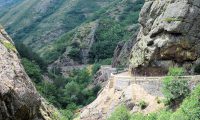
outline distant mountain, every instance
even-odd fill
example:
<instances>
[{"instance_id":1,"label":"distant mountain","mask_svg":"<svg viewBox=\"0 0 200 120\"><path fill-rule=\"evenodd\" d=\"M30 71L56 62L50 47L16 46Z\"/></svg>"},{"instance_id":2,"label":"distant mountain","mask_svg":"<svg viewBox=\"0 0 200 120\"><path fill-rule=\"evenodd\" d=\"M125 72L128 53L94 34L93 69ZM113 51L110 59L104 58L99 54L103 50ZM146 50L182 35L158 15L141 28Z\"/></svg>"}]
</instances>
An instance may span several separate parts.
<instances>
[{"instance_id":1,"label":"distant mountain","mask_svg":"<svg viewBox=\"0 0 200 120\"><path fill-rule=\"evenodd\" d=\"M58 0L47 0L43 1L39 0L10 0L10 2L1 0L0 5L8 4L12 4L12 9L8 9L10 6L3 6L4 12L0 17L0 23L3 25L14 40L17 45L22 43L32 50L40 55L47 63L52 63L60 58L67 59L65 56L69 57L68 53L72 56L69 58L78 63L84 63L98 61L102 59L109 59L113 57L114 50L117 45L119 41L128 41L138 28L138 20L140 8L143 6L144 0ZM78 48L75 48L71 45L75 42L82 42ZM87 49L79 48L90 45ZM92 23L96 23L94 28L91 25ZM92 28L87 29L88 25ZM98 54L94 54L95 51ZM84 36L77 35L79 34Z\"/></svg>"}]
</instances>

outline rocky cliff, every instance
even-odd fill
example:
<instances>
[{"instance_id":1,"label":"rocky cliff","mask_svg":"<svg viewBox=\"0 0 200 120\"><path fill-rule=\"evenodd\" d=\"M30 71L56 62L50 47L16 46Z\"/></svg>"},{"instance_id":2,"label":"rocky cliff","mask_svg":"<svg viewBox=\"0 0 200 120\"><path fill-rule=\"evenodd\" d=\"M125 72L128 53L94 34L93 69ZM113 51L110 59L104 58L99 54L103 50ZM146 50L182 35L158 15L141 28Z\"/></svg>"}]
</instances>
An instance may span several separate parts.
<instances>
[{"instance_id":1,"label":"rocky cliff","mask_svg":"<svg viewBox=\"0 0 200 120\"><path fill-rule=\"evenodd\" d=\"M0 120L48 120L57 119L54 114L56 113L56 110L51 106L46 105L46 103L44 99L38 94L33 84L30 79L25 72L21 64L17 54L18 54L16 48L15 48L11 39L7 34L1 26L0 31Z\"/></svg>"},{"instance_id":2,"label":"rocky cliff","mask_svg":"<svg viewBox=\"0 0 200 120\"><path fill-rule=\"evenodd\" d=\"M130 67L133 74L150 75L158 75L165 74L167 71L169 66L182 66L189 72L187 73L192 73L195 65L199 62L200 48L199 49L200 41L199 43L200 36L199 32L200 32L200 0L172 0L168 1L164 0L147 0L144 5L140 13L139 22L141 26L140 31L137 37L137 41L132 50L130 58Z\"/></svg>"},{"instance_id":3,"label":"rocky cliff","mask_svg":"<svg viewBox=\"0 0 200 120\"><path fill-rule=\"evenodd\" d=\"M130 54L134 44L135 44L137 35L137 31L136 34L135 34L131 37L132 39L127 41L123 41L119 42L116 48L115 49L112 61L112 67L128 67L129 65L129 60Z\"/></svg>"}]
</instances>

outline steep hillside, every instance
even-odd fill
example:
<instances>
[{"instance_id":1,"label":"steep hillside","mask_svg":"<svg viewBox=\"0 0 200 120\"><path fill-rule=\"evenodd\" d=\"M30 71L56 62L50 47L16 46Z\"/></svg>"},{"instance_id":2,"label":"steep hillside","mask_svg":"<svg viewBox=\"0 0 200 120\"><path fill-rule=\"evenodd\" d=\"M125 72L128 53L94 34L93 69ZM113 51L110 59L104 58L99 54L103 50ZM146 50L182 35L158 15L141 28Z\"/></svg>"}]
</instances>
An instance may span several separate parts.
<instances>
[{"instance_id":1,"label":"steep hillside","mask_svg":"<svg viewBox=\"0 0 200 120\"><path fill-rule=\"evenodd\" d=\"M132 73L143 75L156 75L165 74L170 66L181 66L185 68L189 73L194 73L194 67L199 63L200 51L199 47L200 43L199 41L200 37L199 31L200 31L199 17L200 7L200 1L196 0L186 0L178 1L180 0L166 1L158 1L160 0L152 1L151 0L146 2L142 10L141 11L139 21L141 26L140 31L137 38L137 43L133 47L131 55L130 64L131 62Z\"/></svg>"},{"instance_id":2,"label":"steep hillside","mask_svg":"<svg viewBox=\"0 0 200 120\"><path fill-rule=\"evenodd\" d=\"M1 49L0 56L0 109L0 119L3 120L39 120L37 119L44 120L58 120L60 116L54 116L57 114L59 115L54 107L47 104L43 98L39 95L30 79L27 75L19 60L17 51L13 44L12 40L2 28L0 28L0 51Z\"/></svg>"},{"instance_id":3,"label":"steep hillside","mask_svg":"<svg viewBox=\"0 0 200 120\"><path fill-rule=\"evenodd\" d=\"M14 39L18 49L21 43L32 49L32 50L37 53L48 63L56 61L66 51L65 49L69 50L71 46L73 38L77 34L77 30L80 31L79 28L83 27L82 23L86 24L90 24L90 22L98 21L100 22L99 27L92 31L94 38L94 47L90 42L92 51L96 45L99 50L95 52L103 52L108 51L103 57L101 53L98 57L91 54L83 56L91 57L93 58L89 59L83 62L90 61L94 62L97 59L103 59L112 58L114 49L119 41L125 40L129 40L131 36L135 31L138 27L137 22L140 9L144 2L144 0L112 0L106 1L90 0L92 1L84 0L67 0L69 1L62 0L58 1L54 0L47 0L43 1L35 0L30 1L28 0L22 0L18 2L16 0L15 3L11 9L5 9L6 7L1 8L5 11L0 17L0 21L9 33L10 32L12 38ZM102 51L102 46L107 46L107 44L111 44L111 48L106 48ZM109 24L111 25L108 30L102 24ZM2 1L0 4L4 5L9 2ZM84 33L87 28L80 30ZM98 45L97 44L98 41L102 41ZM106 40L113 41L110 43ZM86 50L90 53L90 49ZM78 57L82 57L84 53Z\"/></svg>"},{"instance_id":4,"label":"steep hillside","mask_svg":"<svg viewBox=\"0 0 200 120\"><path fill-rule=\"evenodd\" d=\"M113 56L115 48L120 41L126 41L131 40L138 28L137 21L139 14L140 9L144 2L143 0L124 0L119 2L117 2L107 7L107 9L102 9L98 11L86 22L77 27L71 31L66 33L62 36L56 41L51 44L47 45L40 49L38 53L49 63L56 61L56 65L57 64L65 66L69 65L71 66L74 64L76 65L81 64L98 62L103 60L110 59L110 62ZM73 64L68 64L69 62ZM90 26L93 25L93 27Z\"/></svg>"},{"instance_id":5,"label":"steep hillside","mask_svg":"<svg viewBox=\"0 0 200 120\"><path fill-rule=\"evenodd\" d=\"M2 24L11 35L12 38L14 38L15 42L22 42L29 46L29 47L34 49L34 51L37 51L42 47L49 43L50 43L63 34L79 25L85 21L94 14L94 12L109 5L115 1L116 0L111 0L107 1L103 0L61 0L42 0L44 1L38 0L23 0L21 3L8 10L1 16L0 21Z\"/></svg>"}]
</instances>

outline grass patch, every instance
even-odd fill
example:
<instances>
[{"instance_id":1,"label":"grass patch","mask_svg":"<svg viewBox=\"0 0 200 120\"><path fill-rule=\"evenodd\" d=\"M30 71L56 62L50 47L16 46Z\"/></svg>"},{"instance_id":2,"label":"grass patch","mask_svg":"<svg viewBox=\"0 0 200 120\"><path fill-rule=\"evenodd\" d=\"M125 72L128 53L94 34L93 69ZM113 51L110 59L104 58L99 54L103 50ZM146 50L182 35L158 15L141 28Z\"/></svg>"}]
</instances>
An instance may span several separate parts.
<instances>
[{"instance_id":1,"label":"grass patch","mask_svg":"<svg viewBox=\"0 0 200 120\"><path fill-rule=\"evenodd\" d=\"M0 43L1 43L10 51L12 51L17 52L17 51L14 45L8 41L0 39Z\"/></svg>"},{"instance_id":2,"label":"grass patch","mask_svg":"<svg viewBox=\"0 0 200 120\"><path fill-rule=\"evenodd\" d=\"M170 18L165 18L163 21L170 23L176 21L184 21L182 19L178 18L168 17Z\"/></svg>"}]
</instances>

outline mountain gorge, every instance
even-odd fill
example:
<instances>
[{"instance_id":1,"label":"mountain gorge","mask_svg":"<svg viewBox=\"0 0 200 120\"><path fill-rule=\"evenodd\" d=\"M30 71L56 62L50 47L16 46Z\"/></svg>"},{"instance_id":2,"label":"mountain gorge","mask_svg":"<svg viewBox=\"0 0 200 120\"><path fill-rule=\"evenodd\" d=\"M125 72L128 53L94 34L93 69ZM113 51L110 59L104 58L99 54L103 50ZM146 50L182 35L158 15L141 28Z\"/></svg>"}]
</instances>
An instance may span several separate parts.
<instances>
[{"instance_id":1,"label":"mountain gorge","mask_svg":"<svg viewBox=\"0 0 200 120\"><path fill-rule=\"evenodd\" d=\"M199 114L199 85L200 63L199 34L200 2L196 0L94 0L0 0L0 75L0 120L99 120L192 120L200 119Z\"/></svg>"}]
</instances>

